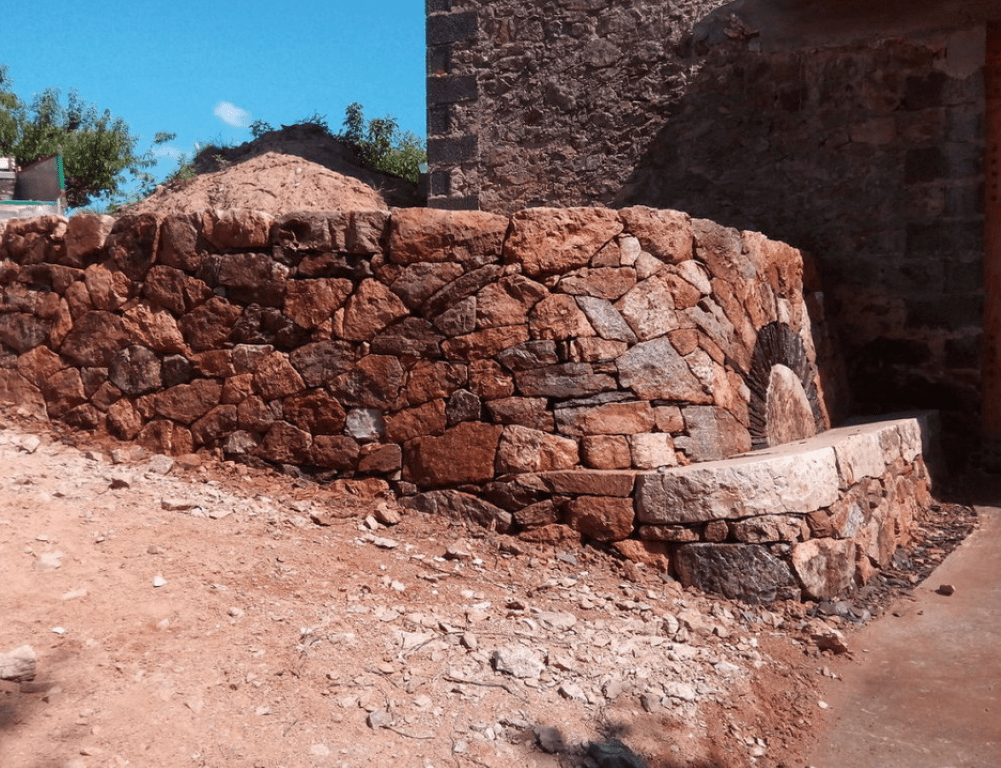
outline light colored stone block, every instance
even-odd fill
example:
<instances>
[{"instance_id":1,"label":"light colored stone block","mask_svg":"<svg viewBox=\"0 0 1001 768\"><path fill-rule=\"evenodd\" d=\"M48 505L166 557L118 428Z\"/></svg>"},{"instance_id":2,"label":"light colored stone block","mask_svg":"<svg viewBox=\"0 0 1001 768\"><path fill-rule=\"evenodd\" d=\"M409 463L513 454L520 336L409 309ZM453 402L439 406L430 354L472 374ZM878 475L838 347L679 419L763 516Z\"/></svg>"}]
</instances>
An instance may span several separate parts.
<instances>
[{"instance_id":1,"label":"light colored stone block","mask_svg":"<svg viewBox=\"0 0 1001 768\"><path fill-rule=\"evenodd\" d=\"M806 514L834 503L838 497L839 483L834 449L828 446L819 447L792 445L722 461L661 470L638 478L637 501L638 518L641 523L665 525L788 513Z\"/></svg>"}]
</instances>

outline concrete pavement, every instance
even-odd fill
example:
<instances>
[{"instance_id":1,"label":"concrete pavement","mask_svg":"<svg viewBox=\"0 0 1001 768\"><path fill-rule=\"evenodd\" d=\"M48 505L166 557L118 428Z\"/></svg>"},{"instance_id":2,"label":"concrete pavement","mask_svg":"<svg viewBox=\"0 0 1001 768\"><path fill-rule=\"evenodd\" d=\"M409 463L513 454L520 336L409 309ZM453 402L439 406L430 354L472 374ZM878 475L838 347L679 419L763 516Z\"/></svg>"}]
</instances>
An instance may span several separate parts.
<instances>
[{"instance_id":1,"label":"concrete pavement","mask_svg":"<svg viewBox=\"0 0 1001 768\"><path fill-rule=\"evenodd\" d=\"M913 594L893 608L901 616L890 615L862 629L850 639L856 660L839 666L843 679L824 682L823 698L831 707L827 726L808 764L817 768L993 768L1001 766L1001 508L977 507L981 525ZM955 585L955 595L945 596L935 591L943 584Z\"/></svg>"}]
</instances>

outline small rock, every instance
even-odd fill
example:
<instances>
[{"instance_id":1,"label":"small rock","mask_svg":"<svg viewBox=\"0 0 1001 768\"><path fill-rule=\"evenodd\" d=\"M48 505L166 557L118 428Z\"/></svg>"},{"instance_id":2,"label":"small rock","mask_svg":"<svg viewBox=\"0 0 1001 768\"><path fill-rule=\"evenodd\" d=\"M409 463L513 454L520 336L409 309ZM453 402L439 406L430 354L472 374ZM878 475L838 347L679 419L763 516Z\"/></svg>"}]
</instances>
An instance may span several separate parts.
<instances>
[{"instance_id":1,"label":"small rock","mask_svg":"<svg viewBox=\"0 0 1001 768\"><path fill-rule=\"evenodd\" d=\"M386 526L393 526L399 524L402 520L402 516L399 510L385 503L380 503L376 508L374 515L377 521Z\"/></svg>"},{"instance_id":2,"label":"small rock","mask_svg":"<svg viewBox=\"0 0 1001 768\"><path fill-rule=\"evenodd\" d=\"M445 551L445 558L451 560L470 560L474 555L468 542L461 539L450 544Z\"/></svg>"},{"instance_id":3,"label":"small rock","mask_svg":"<svg viewBox=\"0 0 1001 768\"><path fill-rule=\"evenodd\" d=\"M131 487L133 480L129 475L121 474L116 474L109 477L109 482L111 490L123 489L127 489Z\"/></svg>"},{"instance_id":4,"label":"small rock","mask_svg":"<svg viewBox=\"0 0 1001 768\"><path fill-rule=\"evenodd\" d=\"M150 458L146 468L147 472L152 474L165 475L169 474L174 468L174 459L168 456L161 454L156 454Z\"/></svg>"},{"instance_id":5,"label":"small rock","mask_svg":"<svg viewBox=\"0 0 1001 768\"><path fill-rule=\"evenodd\" d=\"M38 556L34 564L36 569L42 571L48 571L60 569L62 565L61 560L62 552L57 551L42 554Z\"/></svg>"},{"instance_id":6,"label":"small rock","mask_svg":"<svg viewBox=\"0 0 1001 768\"><path fill-rule=\"evenodd\" d=\"M692 702L696 700L697 694L694 684L677 681L668 682L664 687L664 691L666 695L672 698L688 702Z\"/></svg>"},{"instance_id":7,"label":"small rock","mask_svg":"<svg viewBox=\"0 0 1001 768\"><path fill-rule=\"evenodd\" d=\"M811 634L811 638L820 650L827 650L837 654L846 653L849 649L846 638L839 630L824 626L821 628L815 628Z\"/></svg>"},{"instance_id":8,"label":"small rock","mask_svg":"<svg viewBox=\"0 0 1001 768\"><path fill-rule=\"evenodd\" d=\"M369 714L366 721L370 728L375 729L386 727L392 724L393 720L392 715L384 710L376 710Z\"/></svg>"},{"instance_id":9,"label":"small rock","mask_svg":"<svg viewBox=\"0 0 1001 768\"><path fill-rule=\"evenodd\" d=\"M158 588L167 585L167 580L161 575L157 575L153 578L152 583L154 588Z\"/></svg>"},{"instance_id":10,"label":"small rock","mask_svg":"<svg viewBox=\"0 0 1001 768\"><path fill-rule=\"evenodd\" d=\"M520 679L538 679L544 668L543 662L533 650L521 645L509 645L495 650L491 658L494 668L498 671Z\"/></svg>"},{"instance_id":11,"label":"small rock","mask_svg":"<svg viewBox=\"0 0 1001 768\"><path fill-rule=\"evenodd\" d=\"M31 454L35 453L40 446L41 441L36 435L30 435L20 439L20 448L25 452Z\"/></svg>"},{"instance_id":12,"label":"small rock","mask_svg":"<svg viewBox=\"0 0 1001 768\"><path fill-rule=\"evenodd\" d=\"M233 618L239 619L245 616L245 611L239 607L233 606L228 609L228 615Z\"/></svg>"},{"instance_id":13,"label":"small rock","mask_svg":"<svg viewBox=\"0 0 1001 768\"><path fill-rule=\"evenodd\" d=\"M551 754L557 754L567 751L567 746L560 732L557 728L549 727L536 727L534 731L537 743L542 751Z\"/></svg>"},{"instance_id":14,"label":"small rock","mask_svg":"<svg viewBox=\"0 0 1001 768\"><path fill-rule=\"evenodd\" d=\"M377 547L383 549L387 549L389 550L398 548L400 546L400 542L386 538L376 537L371 537L371 543Z\"/></svg>"},{"instance_id":15,"label":"small rock","mask_svg":"<svg viewBox=\"0 0 1001 768\"><path fill-rule=\"evenodd\" d=\"M952 596L955 592L955 586L951 584L941 584L936 591L939 594L945 596Z\"/></svg>"},{"instance_id":16,"label":"small rock","mask_svg":"<svg viewBox=\"0 0 1001 768\"><path fill-rule=\"evenodd\" d=\"M578 685L574 683L563 683L558 687L558 692L562 697L570 700L583 701L587 701L587 698L582 688Z\"/></svg>"},{"instance_id":17,"label":"small rock","mask_svg":"<svg viewBox=\"0 0 1001 768\"><path fill-rule=\"evenodd\" d=\"M189 511L198 508L198 504L190 500L175 498L165 498L161 500L161 508L166 511L176 511L180 512Z\"/></svg>"}]
</instances>

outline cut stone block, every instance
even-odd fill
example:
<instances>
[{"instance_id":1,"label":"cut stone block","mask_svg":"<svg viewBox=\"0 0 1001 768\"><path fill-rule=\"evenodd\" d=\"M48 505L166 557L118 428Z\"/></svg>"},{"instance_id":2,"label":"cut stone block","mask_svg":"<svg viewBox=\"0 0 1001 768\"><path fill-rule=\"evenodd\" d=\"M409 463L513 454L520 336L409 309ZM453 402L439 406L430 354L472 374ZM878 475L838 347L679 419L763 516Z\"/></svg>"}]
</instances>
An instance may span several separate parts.
<instances>
[{"instance_id":1,"label":"cut stone block","mask_svg":"<svg viewBox=\"0 0 1001 768\"><path fill-rule=\"evenodd\" d=\"M778 599L799 599L800 591L789 565L773 555L764 546L741 544L690 544L679 547L673 562L680 581L685 586L693 586L701 590L748 602L771 602Z\"/></svg>"},{"instance_id":2,"label":"cut stone block","mask_svg":"<svg viewBox=\"0 0 1001 768\"><path fill-rule=\"evenodd\" d=\"M666 469L641 476L638 481L637 498L638 519L641 523L665 525L788 513L806 514L834 503L838 497L838 478L834 449L830 448L784 447L723 461Z\"/></svg>"}]
</instances>

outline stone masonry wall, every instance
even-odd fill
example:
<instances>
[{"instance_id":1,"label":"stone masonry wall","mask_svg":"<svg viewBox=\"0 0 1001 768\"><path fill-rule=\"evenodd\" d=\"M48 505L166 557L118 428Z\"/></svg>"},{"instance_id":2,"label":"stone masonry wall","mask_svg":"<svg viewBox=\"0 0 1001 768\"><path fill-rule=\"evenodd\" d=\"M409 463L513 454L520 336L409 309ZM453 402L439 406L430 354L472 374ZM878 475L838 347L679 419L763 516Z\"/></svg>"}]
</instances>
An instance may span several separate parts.
<instances>
[{"instance_id":1,"label":"stone masonry wall","mask_svg":"<svg viewBox=\"0 0 1001 768\"><path fill-rule=\"evenodd\" d=\"M3 346L0 388L11 401L35 403L57 419L177 454L205 448L223 456L303 466L344 476L378 475L415 490L484 484L506 474L578 468L645 469L717 459L829 426L813 349L799 253L787 246L671 211L632 209L530 209L511 216L405 208L386 213L289 214L276 220L254 211L211 211L192 216L52 217L8 222L0 234L0 342ZM785 436L767 425L772 371L777 364L783 371L795 432Z\"/></svg>"},{"instance_id":2,"label":"stone masonry wall","mask_svg":"<svg viewBox=\"0 0 1001 768\"><path fill-rule=\"evenodd\" d=\"M997 3L968 4L960 13L944 0L845 5L823 2L782 3L777 0L630 2L428 0L428 124L432 206L480 209L505 214L534 205L645 205L682 210L731 226L755 230L817 255L828 294L828 312L846 357L852 394L860 410L876 412L905 408L936 408L975 419L979 394L983 253L984 20L974 13L997 13Z\"/></svg>"},{"instance_id":3,"label":"stone masonry wall","mask_svg":"<svg viewBox=\"0 0 1001 768\"><path fill-rule=\"evenodd\" d=\"M427 0L429 203L432 207L478 209L508 214L525 207L544 205L573 205L612 200L649 143L662 127L664 115L686 90L699 65L693 54L691 33L696 22L727 0L677 0L673 2L550 2L451 0Z\"/></svg>"}]
</instances>

